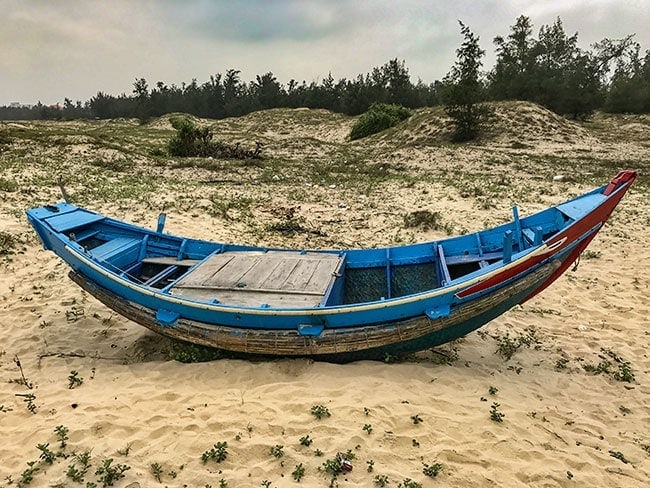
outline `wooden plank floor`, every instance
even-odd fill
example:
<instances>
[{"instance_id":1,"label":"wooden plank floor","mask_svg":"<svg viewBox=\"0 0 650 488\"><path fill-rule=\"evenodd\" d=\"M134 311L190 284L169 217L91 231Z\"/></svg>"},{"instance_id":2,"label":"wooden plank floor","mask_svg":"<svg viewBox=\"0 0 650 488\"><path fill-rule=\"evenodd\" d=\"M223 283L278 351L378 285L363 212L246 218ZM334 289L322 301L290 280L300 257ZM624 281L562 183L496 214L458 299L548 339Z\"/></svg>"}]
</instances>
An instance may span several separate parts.
<instances>
[{"instance_id":1,"label":"wooden plank floor","mask_svg":"<svg viewBox=\"0 0 650 488\"><path fill-rule=\"evenodd\" d=\"M321 303L331 284L336 278L344 259L334 254L269 251L265 253L261 252L229 252L216 254L186 275L169 290L172 294L200 300L211 300L216 298L220 303L249 306L259 306L263 304L282 307L305 307L316 306Z\"/></svg>"}]
</instances>

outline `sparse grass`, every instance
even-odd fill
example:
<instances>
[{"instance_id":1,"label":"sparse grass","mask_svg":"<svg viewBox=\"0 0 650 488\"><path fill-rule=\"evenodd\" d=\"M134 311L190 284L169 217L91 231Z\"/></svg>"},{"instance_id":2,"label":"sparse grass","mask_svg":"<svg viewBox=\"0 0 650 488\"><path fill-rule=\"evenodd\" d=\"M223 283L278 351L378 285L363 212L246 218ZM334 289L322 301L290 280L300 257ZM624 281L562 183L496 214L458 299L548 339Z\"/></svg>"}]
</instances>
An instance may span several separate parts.
<instances>
[{"instance_id":1,"label":"sparse grass","mask_svg":"<svg viewBox=\"0 0 650 488\"><path fill-rule=\"evenodd\" d=\"M16 239L13 235L9 233L4 231L0 231L0 255L8 255L14 253L18 243Z\"/></svg>"},{"instance_id":2,"label":"sparse grass","mask_svg":"<svg viewBox=\"0 0 650 488\"><path fill-rule=\"evenodd\" d=\"M422 423L423 421L423 419L418 415L420 414L414 414L416 415L412 415L411 418L412 423L416 425Z\"/></svg>"},{"instance_id":3,"label":"sparse grass","mask_svg":"<svg viewBox=\"0 0 650 488\"><path fill-rule=\"evenodd\" d=\"M596 365L589 363L583 364L583 369L588 372L595 374L605 374L610 376L617 381L627 382L631 382L635 381L635 376L630 363L622 358L610 349L606 348L600 348L603 354L599 354L600 362Z\"/></svg>"},{"instance_id":4,"label":"sparse grass","mask_svg":"<svg viewBox=\"0 0 650 488\"><path fill-rule=\"evenodd\" d=\"M529 328L525 330L525 332L512 338L507 331L505 335L496 335L495 338L497 342L497 348L496 353L502 357L507 361L511 359L514 354L522 347L529 347L533 346L537 349L541 343L534 328Z\"/></svg>"}]
</instances>

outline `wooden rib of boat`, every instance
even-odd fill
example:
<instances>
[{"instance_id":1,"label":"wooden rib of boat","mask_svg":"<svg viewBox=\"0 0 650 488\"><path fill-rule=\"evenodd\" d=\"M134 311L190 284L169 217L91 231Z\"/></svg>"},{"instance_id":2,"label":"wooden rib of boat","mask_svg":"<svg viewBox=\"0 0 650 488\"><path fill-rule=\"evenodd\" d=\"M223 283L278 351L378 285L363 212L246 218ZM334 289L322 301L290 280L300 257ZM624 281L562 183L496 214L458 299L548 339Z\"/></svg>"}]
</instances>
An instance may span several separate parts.
<instances>
[{"instance_id":1,"label":"wooden rib of boat","mask_svg":"<svg viewBox=\"0 0 650 488\"><path fill-rule=\"evenodd\" d=\"M159 219L156 231L118 221L66 202L27 210L27 216L46 249L53 251L72 268L70 275L75 282L113 310L162 335L239 354L274 356L305 356L334 361L384 357L434 347L467 334L546 288L579 258L636 178L635 171L622 171L606 185L561 204L520 219L515 206L511 222L488 230L432 242L385 248L334 250L302 250L276 249L212 242L164 234L164 214Z\"/></svg>"}]
</instances>

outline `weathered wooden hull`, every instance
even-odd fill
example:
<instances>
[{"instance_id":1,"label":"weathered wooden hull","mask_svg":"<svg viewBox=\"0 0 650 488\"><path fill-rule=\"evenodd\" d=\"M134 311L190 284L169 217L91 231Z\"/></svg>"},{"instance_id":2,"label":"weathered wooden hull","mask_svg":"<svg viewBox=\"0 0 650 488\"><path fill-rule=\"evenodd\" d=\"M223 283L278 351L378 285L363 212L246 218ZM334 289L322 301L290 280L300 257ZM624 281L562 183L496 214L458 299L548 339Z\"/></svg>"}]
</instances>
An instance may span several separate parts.
<instances>
[{"instance_id":1,"label":"weathered wooden hull","mask_svg":"<svg viewBox=\"0 0 650 488\"><path fill-rule=\"evenodd\" d=\"M155 311L125 300L78 273L70 272L70 278L89 293L114 311L161 335L238 354L268 356L303 356L332 361L346 361L362 359L383 359L387 354L396 355L421 350L449 342L477 329L517 304L553 274L561 265L561 260L555 260L516 281L493 292L454 308L448 316L431 319L425 316L373 326L325 330L318 336L305 336L294 330L243 329L181 319L172 327L162 326L156 319Z\"/></svg>"}]
</instances>

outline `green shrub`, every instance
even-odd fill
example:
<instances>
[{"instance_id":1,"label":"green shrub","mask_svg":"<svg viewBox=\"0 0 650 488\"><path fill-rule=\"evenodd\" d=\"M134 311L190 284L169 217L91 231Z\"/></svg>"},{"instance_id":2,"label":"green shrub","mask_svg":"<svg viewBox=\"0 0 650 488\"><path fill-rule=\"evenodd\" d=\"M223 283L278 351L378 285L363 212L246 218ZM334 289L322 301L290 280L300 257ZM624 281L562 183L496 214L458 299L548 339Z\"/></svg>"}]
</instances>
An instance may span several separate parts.
<instances>
[{"instance_id":1,"label":"green shrub","mask_svg":"<svg viewBox=\"0 0 650 488\"><path fill-rule=\"evenodd\" d=\"M400 105L391 104L373 103L370 107L368 111L361 115L352 128L350 134L350 139L355 140L377 133L394 126L406 119L412 114L411 110Z\"/></svg>"}]
</instances>

